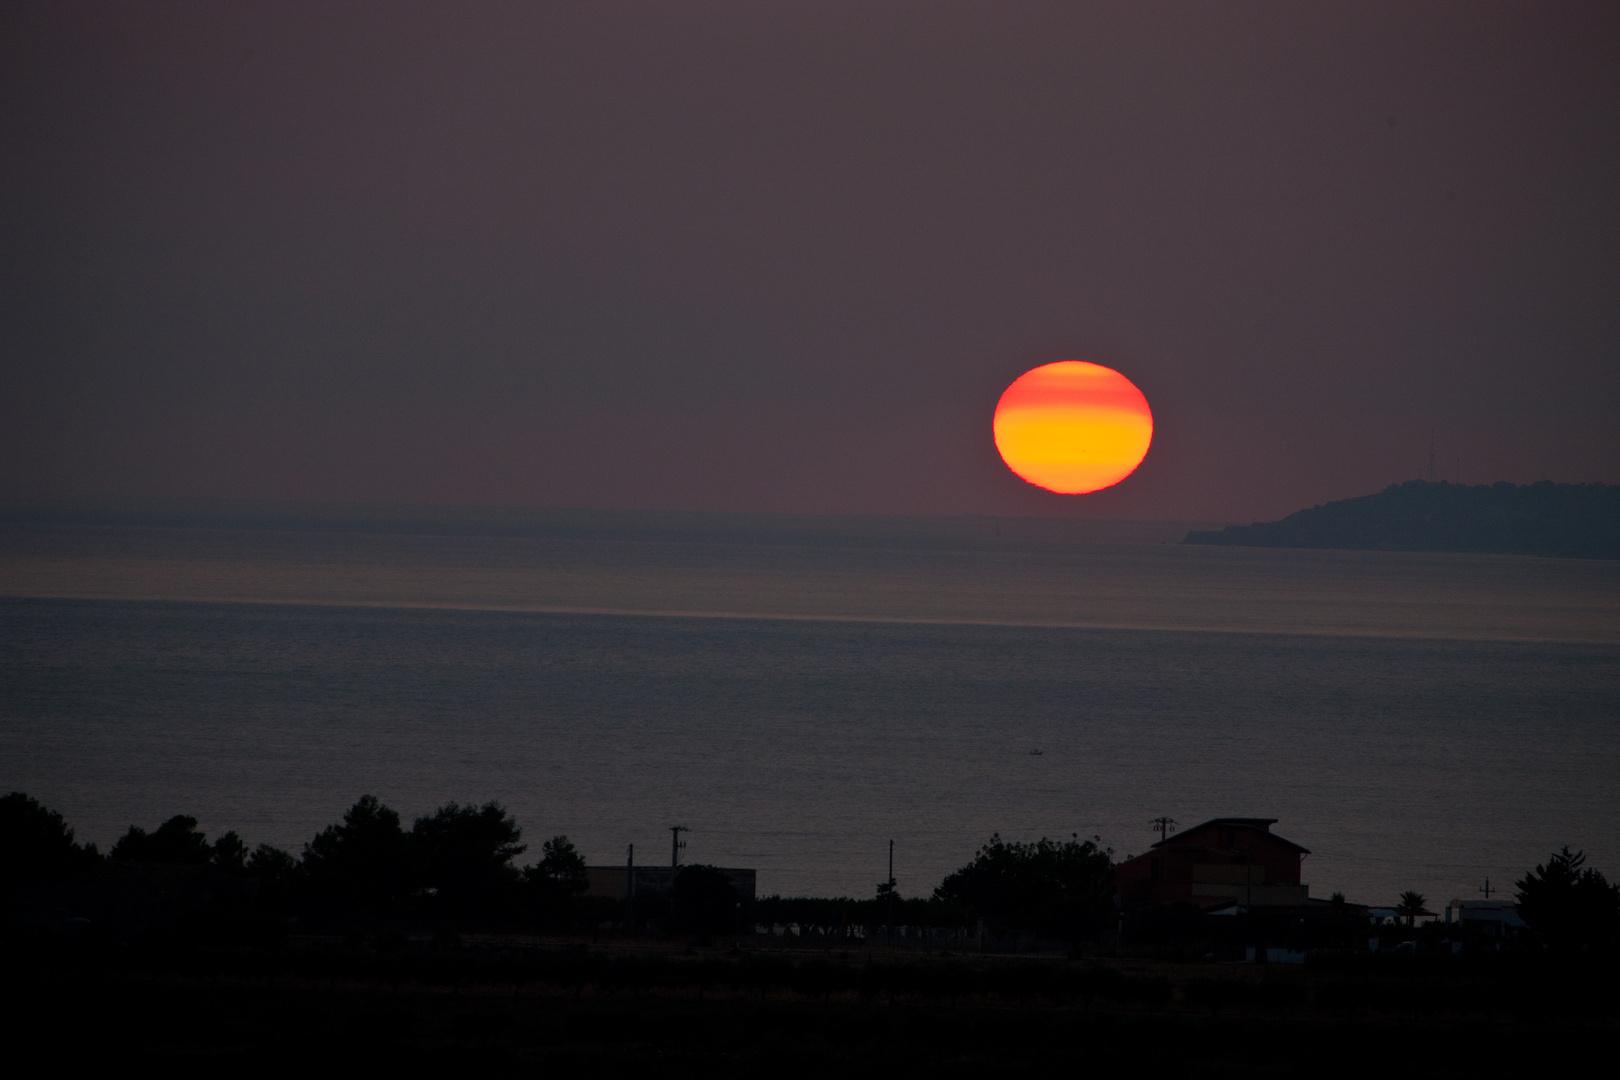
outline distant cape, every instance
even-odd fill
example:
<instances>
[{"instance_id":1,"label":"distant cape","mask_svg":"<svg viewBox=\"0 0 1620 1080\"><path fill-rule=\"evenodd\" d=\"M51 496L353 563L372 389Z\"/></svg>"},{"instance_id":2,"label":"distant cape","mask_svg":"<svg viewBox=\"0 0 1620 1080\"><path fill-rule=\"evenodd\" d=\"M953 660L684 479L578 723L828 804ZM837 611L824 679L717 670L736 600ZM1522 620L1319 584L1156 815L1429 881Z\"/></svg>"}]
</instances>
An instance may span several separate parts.
<instances>
[{"instance_id":1,"label":"distant cape","mask_svg":"<svg viewBox=\"0 0 1620 1080\"><path fill-rule=\"evenodd\" d=\"M1475 486L1414 480L1390 486L1377 494L1331 502L1294 513L1279 521L1188 533L1183 543L1225 546L1530 554L1557 557L1620 559L1620 485L1539 483L1521 486L1504 482Z\"/></svg>"}]
</instances>

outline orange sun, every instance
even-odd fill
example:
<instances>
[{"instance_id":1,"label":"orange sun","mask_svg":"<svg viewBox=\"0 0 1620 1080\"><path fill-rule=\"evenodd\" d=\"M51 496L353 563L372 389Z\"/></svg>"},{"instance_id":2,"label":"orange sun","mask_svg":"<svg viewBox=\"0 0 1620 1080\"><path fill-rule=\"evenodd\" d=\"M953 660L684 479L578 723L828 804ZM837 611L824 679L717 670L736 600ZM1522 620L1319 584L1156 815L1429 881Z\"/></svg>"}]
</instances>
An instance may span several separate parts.
<instances>
[{"instance_id":1,"label":"orange sun","mask_svg":"<svg viewBox=\"0 0 1620 1080\"><path fill-rule=\"evenodd\" d=\"M1149 405L1140 390L1119 372L1097 364L1064 360L1034 368L1013 382L1000 397L993 420L994 440L1002 458L1013 472L1031 484L1062 494L1083 494L1115 485L1133 472L1145 457L1152 439L1153 421Z\"/></svg>"}]
</instances>

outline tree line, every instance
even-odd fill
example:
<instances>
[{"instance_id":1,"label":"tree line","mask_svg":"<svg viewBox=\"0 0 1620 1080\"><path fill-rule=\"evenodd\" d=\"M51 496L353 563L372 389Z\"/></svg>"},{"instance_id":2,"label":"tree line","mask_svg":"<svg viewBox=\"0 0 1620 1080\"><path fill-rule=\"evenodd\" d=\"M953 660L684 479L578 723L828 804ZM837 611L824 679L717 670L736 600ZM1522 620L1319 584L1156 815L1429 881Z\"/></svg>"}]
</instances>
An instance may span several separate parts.
<instances>
[{"instance_id":1,"label":"tree line","mask_svg":"<svg viewBox=\"0 0 1620 1080\"><path fill-rule=\"evenodd\" d=\"M0 884L8 891L25 881L66 881L84 877L100 866L186 866L253 883L257 908L317 928L339 928L412 918L452 925L521 924L568 931L622 921L627 914L619 898L588 897L585 858L563 834L544 841L537 861L519 864L527 849L519 824L501 804L463 805L452 801L406 825L399 813L368 794L306 843L298 855L264 843L251 847L233 830L209 840L194 817L176 814L150 831L133 824L103 856L93 844L79 844L63 816L16 791L0 800ZM703 935L741 930L750 920L943 926L984 925L993 933L1024 933L1063 941L1095 936L1111 927L1114 912L1111 852L1093 840L1010 842L996 836L925 898L901 898L893 880L879 883L871 900L769 897L745 911L729 880L716 867L682 866L667 897L648 898L636 921L668 930Z\"/></svg>"},{"instance_id":2,"label":"tree line","mask_svg":"<svg viewBox=\"0 0 1620 1080\"><path fill-rule=\"evenodd\" d=\"M299 855L263 843L251 848L232 830L210 841L190 815L175 815L149 831L132 824L103 857L94 844L78 844L63 817L21 792L0 798L0 883L12 888L24 881L65 881L81 878L98 866L181 866L253 883L257 908L319 926L343 926L409 917L449 923L528 922L562 927L590 914L579 901L587 886L584 857L564 835L543 842L537 862L519 866L516 859L527 851L519 825L498 802L467 806L451 801L405 827L399 813L368 794L308 841Z\"/></svg>"},{"instance_id":3,"label":"tree line","mask_svg":"<svg viewBox=\"0 0 1620 1080\"><path fill-rule=\"evenodd\" d=\"M285 927L289 920L312 929L349 929L405 919L450 926L524 926L570 932L623 923L627 915L620 898L588 896L585 858L563 834L544 841L534 862L518 862L529 849L518 823L498 801L466 806L452 801L406 825L399 813L368 794L308 841L297 855L264 843L250 848L233 830L209 841L193 816L175 815L149 831L132 824L104 856L94 844L79 844L64 817L21 791L0 798L0 896L9 899L23 883L85 880L110 867L177 866L249 884L256 915ZM996 835L925 897L902 898L893 879L878 883L871 899L763 898L746 910L724 873L707 865L682 866L668 895L652 898L635 912L639 925L702 936L743 930L749 922L977 927L991 934L1021 934L1056 941L1091 941L1121 925L1114 892L1112 853L1097 838L1011 842ZM1516 882L1519 913L1541 939L1563 950L1612 944L1620 924L1620 888L1566 847ZM1196 935L1195 915L1167 910L1125 921L1159 938Z\"/></svg>"}]
</instances>

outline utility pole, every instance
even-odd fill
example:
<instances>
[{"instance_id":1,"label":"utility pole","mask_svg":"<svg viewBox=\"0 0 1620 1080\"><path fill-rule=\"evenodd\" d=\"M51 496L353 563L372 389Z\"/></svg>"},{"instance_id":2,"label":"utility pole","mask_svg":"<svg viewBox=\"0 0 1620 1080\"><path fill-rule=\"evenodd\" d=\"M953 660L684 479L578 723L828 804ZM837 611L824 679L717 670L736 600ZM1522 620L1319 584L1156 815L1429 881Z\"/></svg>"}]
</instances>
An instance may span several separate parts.
<instances>
[{"instance_id":1,"label":"utility pole","mask_svg":"<svg viewBox=\"0 0 1620 1080\"><path fill-rule=\"evenodd\" d=\"M1160 834L1162 839L1168 839L1169 835L1173 832L1178 823L1168 816L1163 816L1153 819L1150 823L1153 827L1153 831Z\"/></svg>"},{"instance_id":2,"label":"utility pole","mask_svg":"<svg viewBox=\"0 0 1620 1080\"><path fill-rule=\"evenodd\" d=\"M1492 892L1497 890L1493 888L1488 877L1483 886L1479 887L1478 891L1483 893L1486 900L1488 901Z\"/></svg>"},{"instance_id":3,"label":"utility pole","mask_svg":"<svg viewBox=\"0 0 1620 1080\"><path fill-rule=\"evenodd\" d=\"M888 905L886 935L887 943L892 945L895 887L893 868L894 840L892 838L889 842L888 873L887 881L888 891Z\"/></svg>"},{"instance_id":4,"label":"utility pole","mask_svg":"<svg viewBox=\"0 0 1620 1080\"><path fill-rule=\"evenodd\" d=\"M681 832L690 832L690 828L680 825L676 825L669 827L672 834L672 857L671 866L672 872L678 868L681 850L685 848L687 844L679 839Z\"/></svg>"}]
</instances>

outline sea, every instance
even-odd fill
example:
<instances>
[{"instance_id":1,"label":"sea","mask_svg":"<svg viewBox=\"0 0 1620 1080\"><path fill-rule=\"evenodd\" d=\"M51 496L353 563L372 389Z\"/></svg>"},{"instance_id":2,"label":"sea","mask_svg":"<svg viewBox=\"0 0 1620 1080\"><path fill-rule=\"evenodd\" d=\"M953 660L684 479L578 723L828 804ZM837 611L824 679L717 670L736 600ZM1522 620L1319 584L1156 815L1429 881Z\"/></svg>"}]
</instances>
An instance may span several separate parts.
<instances>
[{"instance_id":1,"label":"sea","mask_svg":"<svg viewBox=\"0 0 1620 1080\"><path fill-rule=\"evenodd\" d=\"M1435 905L1501 890L1565 843L1620 878L1620 562L1507 556L1209 548L1176 543L1193 523L970 518L908 519L85 501L0 507L0 791L28 791L105 849L132 823L149 829L172 814L295 851L363 794L375 794L409 820L449 801L505 804L531 845L565 834L596 864L669 864L673 826L684 826L682 861L756 868L761 894L870 896L887 874L890 843L901 893L924 896L990 839L1097 838L1121 857L1145 850L1162 815L1185 828L1216 816L1275 817L1274 831L1310 849L1302 874L1313 895L1382 904L1413 888Z\"/></svg>"}]
</instances>

